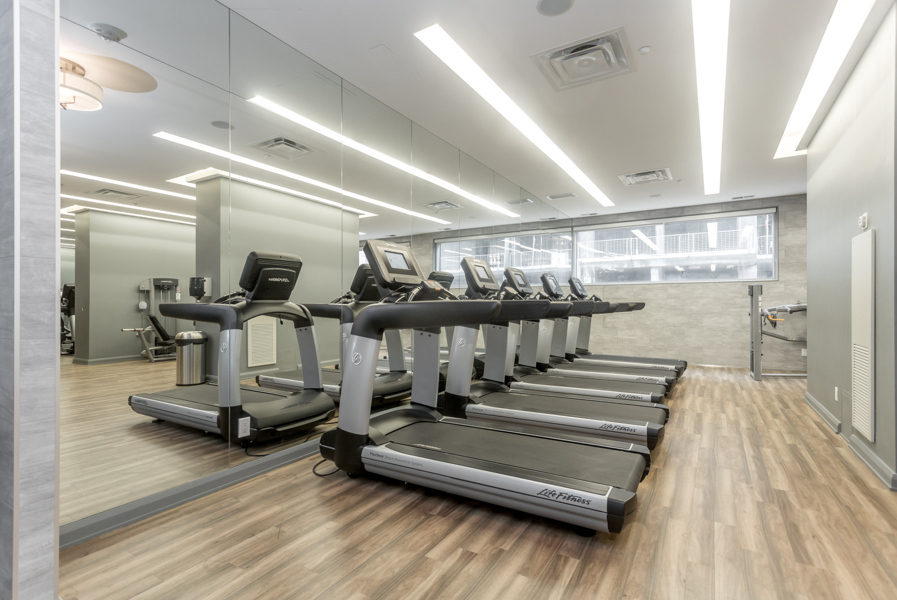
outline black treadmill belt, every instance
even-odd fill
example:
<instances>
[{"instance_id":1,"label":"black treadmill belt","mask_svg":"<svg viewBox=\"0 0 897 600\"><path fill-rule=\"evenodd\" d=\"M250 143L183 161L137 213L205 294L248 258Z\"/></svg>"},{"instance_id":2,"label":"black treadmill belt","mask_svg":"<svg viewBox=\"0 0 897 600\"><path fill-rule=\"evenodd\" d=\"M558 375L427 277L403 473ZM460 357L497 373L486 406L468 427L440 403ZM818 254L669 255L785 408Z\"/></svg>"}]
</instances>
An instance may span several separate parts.
<instances>
[{"instance_id":1,"label":"black treadmill belt","mask_svg":"<svg viewBox=\"0 0 897 600\"><path fill-rule=\"evenodd\" d=\"M330 385L339 386L341 383L342 375L340 371L333 369L321 369L322 385ZM267 376L300 381L304 380L303 370L300 368L295 370L289 371L266 374Z\"/></svg>"},{"instance_id":2,"label":"black treadmill belt","mask_svg":"<svg viewBox=\"0 0 897 600\"><path fill-rule=\"evenodd\" d=\"M635 357L619 355L612 355L596 353L588 353L581 358L591 359L608 360L612 361L667 365L672 366L683 372L687 367L687 362L682 360L661 358L643 357Z\"/></svg>"},{"instance_id":3,"label":"black treadmill belt","mask_svg":"<svg viewBox=\"0 0 897 600\"><path fill-rule=\"evenodd\" d=\"M389 372L385 373L376 373L374 381L374 396L390 396L411 390L412 383L412 377L410 373L404 372ZM321 369L322 385L333 386L341 386L342 380L342 372L335 369ZM266 374L264 376L303 382L303 370L300 368L296 370Z\"/></svg>"},{"instance_id":4,"label":"black treadmill belt","mask_svg":"<svg viewBox=\"0 0 897 600\"><path fill-rule=\"evenodd\" d=\"M658 394L662 397L666 394L667 390L665 385L631 382L627 382L561 375L553 375L549 372L524 376L520 382L580 389L606 390L612 392L639 394Z\"/></svg>"},{"instance_id":5,"label":"black treadmill belt","mask_svg":"<svg viewBox=\"0 0 897 600\"><path fill-rule=\"evenodd\" d=\"M146 394L139 394L140 396L186 402L193 404L215 407L219 407L219 389L217 385L204 384L193 386L183 386L168 390ZM241 401L245 404L249 402L258 402L275 401L288 396L290 392L283 392L251 386L240 386L241 394Z\"/></svg>"},{"instance_id":6,"label":"black treadmill belt","mask_svg":"<svg viewBox=\"0 0 897 600\"><path fill-rule=\"evenodd\" d=\"M405 445L429 449L437 449L446 454L507 465L518 468L556 475L586 482L606 485L635 492L644 470L645 461L638 455L602 448L569 443L551 439L523 436L505 432L444 423L417 422L391 432L388 436L390 441Z\"/></svg>"},{"instance_id":7,"label":"black treadmill belt","mask_svg":"<svg viewBox=\"0 0 897 600\"><path fill-rule=\"evenodd\" d=\"M563 415L567 416L609 420L641 425L648 423L662 426L666 421L666 411L660 408L631 406L572 398L543 396L512 392L494 392L482 397L482 401L486 406Z\"/></svg>"}]
</instances>

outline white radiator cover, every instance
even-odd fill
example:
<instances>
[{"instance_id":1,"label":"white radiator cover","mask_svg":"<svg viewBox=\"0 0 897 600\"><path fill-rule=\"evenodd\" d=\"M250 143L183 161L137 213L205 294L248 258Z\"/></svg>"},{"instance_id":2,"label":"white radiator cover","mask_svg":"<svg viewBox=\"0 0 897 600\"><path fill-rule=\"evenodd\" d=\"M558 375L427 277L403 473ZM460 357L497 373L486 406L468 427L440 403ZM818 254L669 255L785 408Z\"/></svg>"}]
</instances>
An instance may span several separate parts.
<instances>
[{"instance_id":1,"label":"white radiator cover","mask_svg":"<svg viewBox=\"0 0 897 600\"><path fill-rule=\"evenodd\" d=\"M875 319L875 231L871 229L852 239L851 265L851 356L852 426L854 431L862 435L871 442L875 442L875 355L874 351Z\"/></svg>"},{"instance_id":2,"label":"white radiator cover","mask_svg":"<svg viewBox=\"0 0 897 600\"><path fill-rule=\"evenodd\" d=\"M257 317L247 322L247 347L248 367L255 367L276 364L277 360L276 349L277 349L276 336L277 319L273 317Z\"/></svg>"}]
</instances>

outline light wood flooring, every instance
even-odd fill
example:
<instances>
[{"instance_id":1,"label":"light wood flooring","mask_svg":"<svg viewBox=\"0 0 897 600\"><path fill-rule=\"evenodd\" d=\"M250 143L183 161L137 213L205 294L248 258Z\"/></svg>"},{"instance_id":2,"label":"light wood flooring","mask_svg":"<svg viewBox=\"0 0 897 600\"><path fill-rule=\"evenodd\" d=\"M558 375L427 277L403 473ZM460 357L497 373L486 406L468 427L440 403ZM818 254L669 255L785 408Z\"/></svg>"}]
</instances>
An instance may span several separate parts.
<instances>
[{"instance_id":1,"label":"light wood flooring","mask_svg":"<svg viewBox=\"0 0 897 600\"><path fill-rule=\"evenodd\" d=\"M165 599L410 598L614 599L619 598L897 598L897 494L888 491L803 401L804 380L774 379L754 383L743 370L691 367L669 401L673 413L662 447L655 451L651 473L640 487L638 517L622 534L582 537L560 524L413 486L336 475L318 479L310 471L317 458L306 459L61 553L60 585L63 600Z\"/></svg>"},{"instance_id":2,"label":"light wood flooring","mask_svg":"<svg viewBox=\"0 0 897 600\"><path fill-rule=\"evenodd\" d=\"M70 356L61 358L60 473L60 522L65 524L182 484L253 459L240 446L231 446L219 436L168 423L154 423L153 419L133 412L127 402L131 393L160 391L173 388L175 383L175 361L151 363L144 360L86 366L73 364ZM303 442L305 437L296 437L287 443L273 442L253 448L250 453L263 454Z\"/></svg>"}]
</instances>

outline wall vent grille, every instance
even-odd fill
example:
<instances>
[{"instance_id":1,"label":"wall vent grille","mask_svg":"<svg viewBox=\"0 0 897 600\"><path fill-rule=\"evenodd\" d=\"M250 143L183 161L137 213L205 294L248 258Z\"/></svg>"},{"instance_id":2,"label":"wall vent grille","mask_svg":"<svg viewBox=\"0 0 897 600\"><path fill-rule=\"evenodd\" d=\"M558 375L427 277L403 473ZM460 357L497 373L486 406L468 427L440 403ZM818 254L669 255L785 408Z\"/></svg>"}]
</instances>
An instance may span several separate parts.
<instances>
[{"instance_id":1,"label":"wall vent grille","mask_svg":"<svg viewBox=\"0 0 897 600\"><path fill-rule=\"evenodd\" d=\"M143 197L142 195L106 188L104 188L91 192L91 195L98 196L105 198L125 201L137 199Z\"/></svg>"},{"instance_id":2,"label":"wall vent grille","mask_svg":"<svg viewBox=\"0 0 897 600\"><path fill-rule=\"evenodd\" d=\"M669 168L658 169L634 173L617 175L623 184L627 186L639 185L649 183L654 183L664 181L668 181L672 179L671 173Z\"/></svg>"},{"instance_id":3,"label":"wall vent grille","mask_svg":"<svg viewBox=\"0 0 897 600\"><path fill-rule=\"evenodd\" d=\"M853 430L871 442L875 442L875 358L874 354L875 334L875 284L874 229L852 238L851 267L851 418Z\"/></svg>"},{"instance_id":4,"label":"wall vent grille","mask_svg":"<svg viewBox=\"0 0 897 600\"><path fill-rule=\"evenodd\" d=\"M629 45L623 27L601 33L536 54L532 56L544 74L557 90L563 90L631 72L634 68L627 54Z\"/></svg>"}]
</instances>

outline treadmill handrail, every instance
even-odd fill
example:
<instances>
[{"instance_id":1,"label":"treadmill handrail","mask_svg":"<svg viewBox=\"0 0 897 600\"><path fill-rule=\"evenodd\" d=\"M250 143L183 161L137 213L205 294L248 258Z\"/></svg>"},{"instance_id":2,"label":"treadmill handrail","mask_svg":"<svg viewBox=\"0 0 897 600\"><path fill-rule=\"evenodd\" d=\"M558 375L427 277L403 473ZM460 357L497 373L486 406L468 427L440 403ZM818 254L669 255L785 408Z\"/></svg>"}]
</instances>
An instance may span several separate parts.
<instances>
[{"instance_id":1,"label":"treadmill handrail","mask_svg":"<svg viewBox=\"0 0 897 600\"><path fill-rule=\"evenodd\" d=\"M497 318L501 309L501 302L486 300L473 300L464 302L436 300L404 303L388 303L376 304L366 307L357 314L351 331L351 335L372 339L378 339L383 330L390 329L407 329L445 327L489 323Z\"/></svg>"},{"instance_id":2,"label":"treadmill handrail","mask_svg":"<svg viewBox=\"0 0 897 600\"><path fill-rule=\"evenodd\" d=\"M579 317L593 314L595 306L595 302L590 300L577 300L572 302L572 309L568 316L573 317Z\"/></svg>"},{"instance_id":3,"label":"treadmill handrail","mask_svg":"<svg viewBox=\"0 0 897 600\"><path fill-rule=\"evenodd\" d=\"M355 313L349 304L313 303L303 305L313 317L337 319L342 324L352 323L354 321Z\"/></svg>"},{"instance_id":4,"label":"treadmill handrail","mask_svg":"<svg viewBox=\"0 0 897 600\"><path fill-rule=\"evenodd\" d=\"M551 306L542 319L560 319L569 316L574 307L572 302L556 301L551 301Z\"/></svg>"},{"instance_id":5,"label":"treadmill handrail","mask_svg":"<svg viewBox=\"0 0 897 600\"><path fill-rule=\"evenodd\" d=\"M551 308L551 302L548 300L512 300L500 300L501 304L501 309L495 322L507 322L525 320L534 320L543 318L547 315Z\"/></svg>"},{"instance_id":6,"label":"treadmill handrail","mask_svg":"<svg viewBox=\"0 0 897 600\"><path fill-rule=\"evenodd\" d=\"M313 325L312 315L302 306L289 302L269 302L263 301L249 302L245 301L235 304L203 304L167 303L159 305L159 311L163 316L186 320L214 323L218 324L221 330L241 330L245 321L261 316L274 316L294 322L295 328L306 327Z\"/></svg>"}]
</instances>

